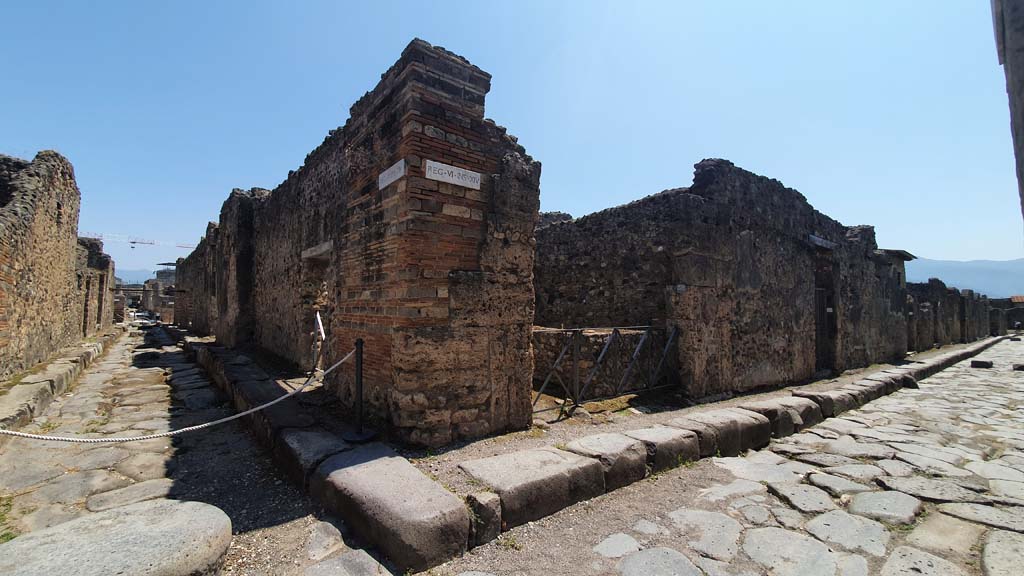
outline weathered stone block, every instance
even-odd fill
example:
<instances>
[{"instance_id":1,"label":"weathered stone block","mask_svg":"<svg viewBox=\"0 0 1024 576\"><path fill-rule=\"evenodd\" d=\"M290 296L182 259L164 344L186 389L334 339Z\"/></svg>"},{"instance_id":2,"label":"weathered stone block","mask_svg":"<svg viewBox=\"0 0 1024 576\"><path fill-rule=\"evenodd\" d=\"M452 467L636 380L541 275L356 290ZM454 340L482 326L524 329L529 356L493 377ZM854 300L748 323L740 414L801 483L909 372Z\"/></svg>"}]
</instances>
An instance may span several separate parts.
<instances>
[{"instance_id":1,"label":"weathered stone block","mask_svg":"<svg viewBox=\"0 0 1024 576\"><path fill-rule=\"evenodd\" d=\"M647 453L648 465L656 472L675 467L688 462L693 462L700 458L700 451L699 440L694 432L665 426L625 431L623 434L644 443Z\"/></svg>"},{"instance_id":2,"label":"weathered stone block","mask_svg":"<svg viewBox=\"0 0 1024 576\"><path fill-rule=\"evenodd\" d=\"M494 540L500 535L503 526L502 522L500 497L496 494L491 492L477 492L467 496L466 501L472 514L472 521L471 540L472 546L478 546Z\"/></svg>"},{"instance_id":3,"label":"weathered stone block","mask_svg":"<svg viewBox=\"0 0 1024 576\"><path fill-rule=\"evenodd\" d=\"M501 498L503 522L508 529L547 516L575 503L595 497L605 492L603 468L599 461L569 452L552 448L540 448L463 462L460 467L471 476L493 489Z\"/></svg>"},{"instance_id":4,"label":"weathered stone block","mask_svg":"<svg viewBox=\"0 0 1024 576\"><path fill-rule=\"evenodd\" d=\"M350 445L337 435L322 429L286 429L281 432L274 446L274 457L278 464L282 466L291 479L299 485L305 487L310 477L320 463L330 456L349 449Z\"/></svg>"},{"instance_id":5,"label":"weathered stone block","mask_svg":"<svg viewBox=\"0 0 1024 576\"><path fill-rule=\"evenodd\" d=\"M687 417L679 417L665 422L665 425L688 431L696 435L698 440L699 454L700 457L706 457L715 455L718 450L718 430L715 428L705 423L696 421Z\"/></svg>"},{"instance_id":6,"label":"weathered stone block","mask_svg":"<svg viewBox=\"0 0 1024 576\"><path fill-rule=\"evenodd\" d=\"M970 364L971 368L993 368L993 362L986 360L972 360Z\"/></svg>"},{"instance_id":7,"label":"weathered stone block","mask_svg":"<svg viewBox=\"0 0 1024 576\"><path fill-rule=\"evenodd\" d=\"M802 423L798 412L792 408L775 399L769 399L760 401L742 404L740 408L761 414L768 419L771 427L772 435L777 438L781 438L792 434L797 430L797 425L794 416Z\"/></svg>"},{"instance_id":8,"label":"weathered stone block","mask_svg":"<svg viewBox=\"0 0 1024 576\"><path fill-rule=\"evenodd\" d=\"M604 469L606 491L610 491L635 482L645 477L646 469L647 451L643 443L626 435L614 433L604 433L584 437L568 443L565 449L578 454L597 459Z\"/></svg>"},{"instance_id":9,"label":"weathered stone block","mask_svg":"<svg viewBox=\"0 0 1024 576\"><path fill-rule=\"evenodd\" d=\"M311 481L311 490L327 508L338 515L362 537L375 544L401 569L422 570L436 565L465 551L468 543L470 522L466 506L459 498L428 478L406 460L382 444L375 443L357 447L330 457L319 466Z\"/></svg>"}]
</instances>

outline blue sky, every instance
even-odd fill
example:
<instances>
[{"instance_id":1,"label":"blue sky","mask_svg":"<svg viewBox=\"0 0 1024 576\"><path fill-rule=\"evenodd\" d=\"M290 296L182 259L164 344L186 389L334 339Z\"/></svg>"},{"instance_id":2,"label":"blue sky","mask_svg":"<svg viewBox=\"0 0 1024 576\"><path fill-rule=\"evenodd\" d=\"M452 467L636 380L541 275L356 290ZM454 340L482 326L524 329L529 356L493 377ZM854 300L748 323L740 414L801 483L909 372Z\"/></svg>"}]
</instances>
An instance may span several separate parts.
<instances>
[{"instance_id":1,"label":"blue sky","mask_svg":"<svg viewBox=\"0 0 1024 576\"><path fill-rule=\"evenodd\" d=\"M38 149L57 149L73 162L84 199L79 229L195 244L233 187L276 187L332 129L345 123L350 105L372 87L413 36L462 54L494 76L486 110L543 163L542 208L580 215L691 182L693 164L706 157L722 157L801 191L815 207L846 224L875 224L880 245L939 259L1010 259L1024 256L1004 79L996 57L988 2L856 1L499 2L49 2L8 2L0 50L6 55L0 97L0 153L30 158ZM107 243L120 269L144 268L186 254L186 250Z\"/></svg>"}]
</instances>

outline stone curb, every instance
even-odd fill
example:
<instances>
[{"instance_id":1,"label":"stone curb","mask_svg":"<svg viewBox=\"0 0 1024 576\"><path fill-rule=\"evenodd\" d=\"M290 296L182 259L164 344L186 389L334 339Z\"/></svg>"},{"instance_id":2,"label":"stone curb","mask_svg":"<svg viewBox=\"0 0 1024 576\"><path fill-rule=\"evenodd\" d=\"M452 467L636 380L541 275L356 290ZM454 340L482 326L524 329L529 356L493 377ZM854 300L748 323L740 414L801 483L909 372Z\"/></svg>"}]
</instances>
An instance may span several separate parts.
<instances>
[{"instance_id":1,"label":"stone curb","mask_svg":"<svg viewBox=\"0 0 1024 576\"><path fill-rule=\"evenodd\" d=\"M97 336L97 341L80 344L62 351L48 362L43 369L21 379L20 383L9 389L6 393L0 394L0 429L15 430L22 428L45 411L54 398L73 388L78 377L116 341L126 332L124 328L114 326L115 331ZM11 438L0 435L0 447Z\"/></svg>"},{"instance_id":2,"label":"stone curb","mask_svg":"<svg viewBox=\"0 0 1024 576\"><path fill-rule=\"evenodd\" d=\"M247 417L250 428L284 472L326 508L350 524L362 537L385 553L400 570L430 568L496 538L504 531L645 478L651 470L666 470L666 458L675 457L676 465L717 454L732 455L766 446L772 437L784 437L877 398L894 392L975 355L1006 338L998 336L953 352L868 375L858 381L833 390L811 392L793 391L792 396L752 402L737 408L717 408L688 414L651 429L581 438L563 449L554 447L520 451L462 463L459 467L489 489L461 500L381 443L354 447L336 434L320 427L294 398ZM164 326L241 411L283 395L285 391L245 355L219 346L190 342L185 331ZM643 475L638 472L637 458L643 460Z\"/></svg>"},{"instance_id":3,"label":"stone curb","mask_svg":"<svg viewBox=\"0 0 1024 576\"><path fill-rule=\"evenodd\" d=\"M461 554L468 548L473 536L469 505L382 443L351 445L336 433L318 425L317 420L300 404L297 395L244 418L250 429L284 473L325 508L346 522L362 538L385 554L399 570L426 570ZM287 393L247 356L223 347L188 341L186 331L164 326L164 330L181 343L185 352L209 374L210 378L227 396L238 411L243 411L280 397Z\"/></svg>"},{"instance_id":4,"label":"stone curb","mask_svg":"<svg viewBox=\"0 0 1024 576\"><path fill-rule=\"evenodd\" d=\"M690 461L715 455L734 456L746 450L763 448L773 438L781 438L906 387L917 387L916 382L977 354L1008 337L991 338L939 356L870 374L855 382L832 390L812 391L793 390L792 396L753 401L736 408L717 408L685 414L653 429L684 431L688 436L680 437L671 434L653 435L650 428L613 434L597 434L577 439L563 447L537 448L463 462L459 468L494 492L470 495L470 503L497 494L498 510L485 516L492 525L474 526L476 546L525 521L537 520L574 504L642 479L652 470L664 470L664 463L656 460L663 444ZM595 488L588 493L577 495L571 487L587 484L586 478L594 472L581 459L601 464L604 474L604 484L589 482ZM623 440L627 438L644 438L647 457L646 471L641 474L635 471L638 445ZM477 514L474 522L481 523L485 515Z\"/></svg>"}]
</instances>

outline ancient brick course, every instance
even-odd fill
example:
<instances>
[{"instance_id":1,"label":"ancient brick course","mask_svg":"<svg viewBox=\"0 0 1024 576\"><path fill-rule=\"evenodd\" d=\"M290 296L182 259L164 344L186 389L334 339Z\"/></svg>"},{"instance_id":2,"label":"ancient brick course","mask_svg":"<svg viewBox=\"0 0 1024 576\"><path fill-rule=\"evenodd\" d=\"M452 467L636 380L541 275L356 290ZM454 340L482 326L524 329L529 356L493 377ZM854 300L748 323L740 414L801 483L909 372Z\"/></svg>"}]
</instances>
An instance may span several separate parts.
<instances>
[{"instance_id":1,"label":"ancient brick course","mask_svg":"<svg viewBox=\"0 0 1024 576\"><path fill-rule=\"evenodd\" d=\"M540 168L504 129L484 118L484 103L491 76L456 55L416 39L374 89L352 106L349 121L307 156L305 164L272 191L234 192L196 250L178 265L177 319L180 323L234 345L250 343L309 369L312 359L314 311L321 312L328 334L325 363L330 363L351 349L357 337L366 340L366 398L372 413L407 442L431 445L530 425L530 379L534 363L530 343L534 303L532 279ZM428 160L481 174L479 186L457 184L426 177ZM352 373L349 368L329 383L346 404L353 403ZM393 166L397 177L380 188L378 176Z\"/></svg>"},{"instance_id":2,"label":"ancient brick course","mask_svg":"<svg viewBox=\"0 0 1024 576\"><path fill-rule=\"evenodd\" d=\"M110 257L102 252L102 243L97 240L77 237L80 196L71 164L56 152L42 151L31 162L0 155L0 379L44 360L61 349L110 326L113 320L113 299L114 265Z\"/></svg>"}]
</instances>

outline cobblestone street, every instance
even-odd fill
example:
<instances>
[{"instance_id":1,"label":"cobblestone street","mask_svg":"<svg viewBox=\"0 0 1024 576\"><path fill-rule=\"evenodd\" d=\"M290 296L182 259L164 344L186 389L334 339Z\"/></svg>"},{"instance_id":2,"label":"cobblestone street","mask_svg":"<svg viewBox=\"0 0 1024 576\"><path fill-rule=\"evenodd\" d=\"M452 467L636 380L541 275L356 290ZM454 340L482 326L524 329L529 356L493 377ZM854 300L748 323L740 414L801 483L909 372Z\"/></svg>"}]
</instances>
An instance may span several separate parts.
<instances>
[{"instance_id":1,"label":"cobblestone street","mask_svg":"<svg viewBox=\"0 0 1024 576\"><path fill-rule=\"evenodd\" d=\"M217 562L230 541L222 568L224 574L301 574L307 566L329 557L366 562L365 553L348 549L337 522L324 522L315 515L310 500L279 473L267 455L238 421L186 435L119 444L79 444L10 439L0 450L0 533L13 544L23 541L28 548L33 533L51 527L72 531L91 526L74 520L92 518L133 505L140 523L167 512L161 505L169 500L202 502L218 507L227 517L190 514L166 522L168 531L186 542L189 536L205 531L211 536L208 549L178 550L172 541L137 542L122 530L108 538L121 546L124 565L138 567L155 557L208 555ZM21 431L40 434L86 438L147 435L216 420L233 412L203 372L191 363L160 328L123 336L80 379L70 393L54 399L48 410ZM21 549L0 560L0 574L33 573L30 550ZM69 546L81 542L78 533L58 534L54 537L66 537Z\"/></svg>"},{"instance_id":2,"label":"cobblestone street","mask_svg":"<svg viewBox=\"0 0 1024 576\"><path fill-rule=\"evenodd\" d=\"M993 368L972 368L969 359L920 382L920 389L904 389L775 442L767 449L732 458L714 458L677 468L509 531L497 540L435 570L434 574L510 575L517 574L620 574L628 576L693 575L855 576L860 575L1016 575L1024 555L1024 485L1024 374L1011 368L1024 359L1024 343L1005 340L974 358L993 361Z\"/></svg>"}]
</instances>

